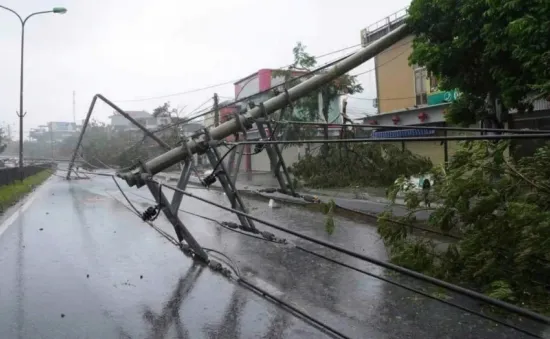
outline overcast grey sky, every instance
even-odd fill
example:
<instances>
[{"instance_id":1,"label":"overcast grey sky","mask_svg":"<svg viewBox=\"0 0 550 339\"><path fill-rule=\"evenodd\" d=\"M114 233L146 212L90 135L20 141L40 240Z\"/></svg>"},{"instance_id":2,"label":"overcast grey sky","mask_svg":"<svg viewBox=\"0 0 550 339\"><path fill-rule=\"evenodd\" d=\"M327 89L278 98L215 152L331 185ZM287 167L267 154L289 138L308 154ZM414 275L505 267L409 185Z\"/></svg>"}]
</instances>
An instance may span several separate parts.
<instances>
[{"instance_id":1,"label":"overcast grey sky","mask_svg":"<svg viewBox=\"0 0 550 339\"><path fill-rule=\"evenodd\" d=\"M113 101L140 99L185 91L238 79L263 68L277 68L292 62L292 49L297 41L303 42L311 54L320 55L360 43L360 30L365 27L407 6L409 0L387 0L383 2L359 0L283 0L272 2L253 0L213 0L207 1L151 0L0 0L1 5L12 8L24 17L33 12L64 5L69 11L63 15L49 14L32 17L26 25L25 62L25 131L48 121L72 121L72 92L76 90L76 117L78 122L84 118L92 96L100 92ZM12 13L0 9L0 124L12 124L12 133L18 130L16 111L18 107L20 40L20 24ZM217 92L220 96L232 97L234 93L232 84L190 94L145 101L119 102L122 108L128 110L144 109L150 111L167 100L176 107L186 107L188 112ZM376 97L374 71L359 77L365 89L359 96L370 99ZM349 105L353 114L372 107L372 102L367 100L352 100ZM112 110L100 104L94 114L97 119L106 121ZM371 69L374 64L370 61L356 70L352 74ZM328 62L343 54L339 53L320 59L320 63Z\"/></svg>"}]
</instances>

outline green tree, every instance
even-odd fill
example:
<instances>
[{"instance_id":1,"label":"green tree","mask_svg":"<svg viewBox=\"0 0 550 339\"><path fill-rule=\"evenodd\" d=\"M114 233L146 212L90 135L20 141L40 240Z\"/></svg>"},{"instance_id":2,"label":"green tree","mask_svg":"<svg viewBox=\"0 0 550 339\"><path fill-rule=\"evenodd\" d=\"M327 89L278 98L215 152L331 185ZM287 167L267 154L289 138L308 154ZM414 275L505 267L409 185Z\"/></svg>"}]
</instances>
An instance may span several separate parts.
<instances>
[{"instance_id":1,"label":"green tree","mask_svg":"<svg viewBox=\"0 0 550 339\"><path fill-rule=\"evenodd\" d=\"M288 109L290 112L285 112L284 119L296 121L318 121L321 117L328 123L332 123L329 120L329 113L331 106L338 97L345 94L350 94L361 93L363 90L362 84L357 83L357 78L348 74L344 74L330 83L323 85L319 90L308 95L298 100L294 104L294 109ZM274 76L284 76L285 80L289 82L288 87L294 86L304 80L304 77L297 79L294 78L306 72L312 71L317 65L317 59L306 52L306 46L299 41L293 49L294 62L288 68L274 72ZM295 126L284 126L283 133L287 140L295 140L306 139L316 134L316 128ZM328 125L323 125L323 134L325 139L329 138ZM328 152L328 144L324 144L324 153ZM321 105L321 112L318 111Z\"/></svg>"},{"instance_id":2,"label":"green tree","mask_svg":"<svg viewBox=\"0 0 550 339\"><path fill-rule=\"evenodd\" d=\"M432 209L424 206L421 194L408 185L404 177L389 189L389 198L395 202L398 192L402 192L409 212L404 216L399 217L392 214L391 208L379 217L379 232L389 249L390 259L397 264L447 280L476 288L494 297L529 307L539 312L550 313L550 254L550 145L538 149L534 155L516 162L506 157L507 142L462 142L445 170L441 167L433 169L434 182L430 198L434 203ZM426 240L418 229L409 225L417 225L416 212L427 209L433 210L425 227L454 236L457 241L443 244L438 241Z\"/></svg>"},{"instance_id":3,"label":"green tree","mask_svg":"<svg viewBox=\"0 0 550 339\"><path fill-rule=\"evenodd\" d=\"M420 156L391 144L371 143L355 143L348 146L347 152L341 153L339 145L331 144L326 155L309 155L294 164L291 168L294 175L304 182L306 186L319 188L366 187L388 187L401 175L410 176L425 173L433 167L432 163L428 158Z\"/></svg>"},{"instance_id":4,"label":"green tree","mask_svg":"<svg viewBox=\"0 0 550 339\"><path fill-rule=\"evenodd\" d=\"M5 134L3 129L1 127L0 129L0 153L2 153L6 150L7 144L10 140L6 140Z\"/></svg>"},{"instance_id":5,"label":"green tree","mask_svg":"<svg viewBox=\"0 0 550 339\"><path fill-rule=\"evenodd\" d=\"M410 57L410 63L426 67L429 73L438 78L441 90L451 90L458 89L463 94L450 108L447 118L453 123L470 124L495 113L498 100L502 103L504 112L515 107L521 112L531 109L529 99L533 94L537 97L549 96L550 87L550 2L543 0L466 0L458 2L454 0L413 0L410 7L407 23L415 37L413 43L413 51Z\"/></svg>"}]
</instances>

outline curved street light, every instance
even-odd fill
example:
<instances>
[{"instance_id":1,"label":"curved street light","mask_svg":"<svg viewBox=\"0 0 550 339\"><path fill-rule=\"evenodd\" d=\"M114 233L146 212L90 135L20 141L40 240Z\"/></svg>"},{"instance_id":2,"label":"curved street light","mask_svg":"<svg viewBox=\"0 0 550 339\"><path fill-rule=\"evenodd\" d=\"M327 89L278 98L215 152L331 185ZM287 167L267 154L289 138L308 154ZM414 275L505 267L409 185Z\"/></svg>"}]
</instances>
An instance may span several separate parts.
<instances>
[{"instance_id":1,"label":"curved street light","mask_svg":"<svg viewBox=\"0 0 550 339\"><path fill-rule=\"evenodd\" d=\"M41 11L32 13L23 19L17 12L7 7L0 5L0 8L4 9L16 15L20 21L22 29L21 34L21 50L20 73L20 106L18 114L19 118L19 129L20 127L19 136L19 168L23 168L23 118L26 114L23 110L23 85L24 63L24 35L25 25L28 20L35 15L52 13L59 14L65 14L67 11L67 9L63 7L55 7L51 10L47 11ZM22 178L22 171L21 173L21 180Z\"/></svg>"}]
</instances>

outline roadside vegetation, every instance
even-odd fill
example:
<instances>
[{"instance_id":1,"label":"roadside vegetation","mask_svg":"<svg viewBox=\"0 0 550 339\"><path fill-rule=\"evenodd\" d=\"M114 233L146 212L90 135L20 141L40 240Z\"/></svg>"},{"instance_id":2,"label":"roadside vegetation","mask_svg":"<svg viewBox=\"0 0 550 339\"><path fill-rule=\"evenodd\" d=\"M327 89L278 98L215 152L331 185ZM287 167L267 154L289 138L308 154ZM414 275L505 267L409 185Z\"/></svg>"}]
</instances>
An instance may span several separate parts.
<instances>
[{"instance_id":1,"label":"roadside vegetation","mask_svg":"<svg viewBox=\"0 0 550 339\"><path fill-rule=\"evenodd\" d=\"M544 314L550 314L550 145L539 147L534 154L518 159L509 158L509 142L476 141L463 143L445 167L437 167L432 170L434 181L431 199L439 203L429 208L423 204L423 197L408 186L404 178L399 179L389 190L388 197L394 202L398 191L404 192L408 215L398 218L389 210L378 218L379 232L388 247L391 261L408 268L449 281L482 291L492 297L516 304ZM533 101L537 99L550 99L550 1L519 1L515 0L487 1L465 0L458 5L452 0L413 0L409 10L408 25L415 37L409 63L427 67L428 74L437 79L439 90L461 92L460 98L450 105L446 118L450 123L465 125L490 120L493 126L503 128L509 120L509 111L516 108L518 116L533 110ZM431 240L411 236L416 230L408 225L415 223L414 213L421 209L430 209L429 228L458 235L458 239L447 246L438 245Z\"/></svg>"},{"instance_id":2,"label":"roadside vegetation","mask_svg":"<svg viewBox=\"0 0 550 339\"><path fill-rule=\"evenodd\" d=\"M51 176L52 172L51 170L44 170L32 176L28 177L22 181L16 181L11 184L0 187L0 213L4 213L8 208L16 203L27 194L34 190L38 186Z\"/></svg>"},{"instance_id":3,"label":"roadside vegetation","mask_svg":"<svg viewBox=\"0 0 550 339\"><path fill-rule=\"evenodd\" d=\"M331 144L328 148L328 155L309 155L294 164L291 168L293 174L307 186L313 188L373 187L387 187L395 182L399 176L410 176L425 173L433 167L432 163L428 158L417 155L391 144L371 143L373 144L352 144L344 146L337 144Z\"/></svg>"},{"instance_id":4,"label":"roadside vegetation","mask_svg":"<svg viewBox=\"0 0 550 339\"><path fill-rule=\"evenodd\" d=\"M443 248L431 240L412 236L416 230L408 225L415 223L414 212L427 208L420 193L410 189L403 178L390 188L389 198L395 200L397 191L405 191L405 201L410 214L402 217L393 216L390 208L378 218L379 232L388 247L391 261L402 266L446 280L476 288L493 297L521 305L546 314L550 313L550 203L550 145L538 149L533 156L514 161L506 156L508 143L478 142L464 142L450 162L447 169L437 168L433 170L434 184L432 194L439 204L433 208L428 223L430 228L438 230L442 233L458 235L459 239Z\"/></svg>"}]
</instances>

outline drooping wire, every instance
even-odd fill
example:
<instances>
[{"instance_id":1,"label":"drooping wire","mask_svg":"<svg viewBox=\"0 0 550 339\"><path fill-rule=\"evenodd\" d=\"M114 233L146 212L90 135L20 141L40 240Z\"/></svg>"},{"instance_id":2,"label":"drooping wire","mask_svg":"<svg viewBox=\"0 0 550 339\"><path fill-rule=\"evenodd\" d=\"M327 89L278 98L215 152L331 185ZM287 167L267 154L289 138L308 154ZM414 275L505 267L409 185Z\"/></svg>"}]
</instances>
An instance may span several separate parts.
<instances>
[{"instance_id":1,"label":"drooping wire","mask_svg":"<svg viewBox=\"0 0 550 339\"><path fill-rule=\"evenodd\" d=\"M449 305L484 318L495 322L507 327L509 327L518 331L535 337L540 338L537 334L535 334L494 318L490 317L478 312L433 296L421 291L390 280L373 274L327 257L317 253L308 250L297 245L298 249L319 257L342 266L385 281L389 283L400 287L419 294L429 298L434 299ZM114 175L110 175L115 183L117 187L137 216L141 216L139 212L123 191L117 181L115 180ZM204 249L206 250L220 254L230 261L236 272L239 272L238 266L227 256L221 252L210 249ZM280 227L280 230L308 240L309 237L300 234ZM264 224L270 226L270 223L241 212L239 213ZM186 192L170 186L155 182L159 187L159 195L162 186L166 186L168 188L174 189L181 192ZM178 244L169 234L155 227L155 229L165 236L171 238ZM370 260L366 260L383 267L390 268L392 264L381 265ZM237 273L238 278L248 285L249 283L242 279L239 273ZM337 246L333 245L329 246L325 246L336 250ZM225 208L223 209L231 210L237 214L237 211L230 208ZM185 195L197 198L197 197L189 193ZM462 293L454 289L448 288L458 293ZM201 200L207 202L207 199L198 198ZM544 317L539 314L536 320L539 320L538 317ZM209 202L210 203L214 205L218 205L217 203ZM348 254L353 252L348 251L344 253ZM524 316L530 316L527 314L520 314ZM402 268L402 270L409 271L409 270ZM472 294L476 292L468 291ZM438 279L430 278L435 281ZM252 285L254 288L258 287ZM454 285L445 283L452 286ZM317 243L318 241L312 241ZM502 307L506 309L508 307ZM399 272L404 274L404 272ZM328 325L322 324L324 326ZM420 274L415 272L413 273ZM523 311L527 310L520 310Z\"/></svg>"},{"instance_id":2,"label":"drooping wire","mask_svg":"<svg viewBox=\"0 0 550 339\"><path fill-rule=\"evenodd\" d=\"M271 294L267 291L247 281L241 274L239 266L228 256L222 252L217 250L203 247L201 247L204 251L215 253L221 256L227 260L226 264L234 271L237 278L236 281L251 290L264 297L266 297L276 302L281 306L290 310L300 317L301 317L311 322L322 329L339 337L347 339L351 339L348 336L328 325L316 319L279 298ZM150 226L169 241L175 246L181 249L181 244L173 237L169 234L153 224L152 222L146 221L149 226ZM134 210L127 206L127 208L134 212L139 218L140 214L129 200L127 200ZM123 195L127 198L120 188L120 187L117 183L117 186ZM227 275L228 280L232 278Z\"/></svg>"},{"instance_id":3,"label":"drooping wire","mask_svg":"<svg viewBox=\"0 0 550 339\"><path fill-rule=\"evenodd\" d=\"M227 85L232 84L240 79L233 80L219 83L218 84L208 85L204 87L189 90L181 92L178 92L170 94L150 97L146 98L139 99L119 100L115 100L115 102L123 103L126 102L133 102L146 101L160 99L194 93L197 92ZM361 44L358 44L350 46L344 48L323 54L318 56L313 57L317 59L332 55L341 52L354 48L361 46ZM289 64L279 68L279 69L283 69L289 67L293 65L293 63Z\"/></svg>"},{"instance_id":4,"label":"drooping wire","mask_svg":"<svg viewBox=\"0 0 550 339\"><path fill-rule=\"evenodd\" d=\"M311 76L329 67L354 54L353 52L349 54L327 63L317 68L299 75L290 79L289 79L282 83L271 87L267 89L251 95L237 99L231 102L218 107L217 109L221 109L232 106L238 103L246 101L277 89L281 87L281 86L286 87L290 82L294 82L302 78ZM193 120L210 114L215 112L216 108L210 109L209 110L195 116L184 121L168 124L164 126L159 128L155 131L152 131L152 133L157 133L181 124L187 123ZM395 58L376 66L372 71L385 65L394 60ZM390 50L405 45L410 42L406 42L401 44L390 48ZM139 142L132 146L128 150L133 148L139 144ZM140 141L144 143L144 140Z\"/></svg>"},{"instance_id":5,"label":"drooping wire","mask_svg":"<svg viewBox=\"0 0 550 339\"><path fill-rule=\"evenodd\" d=\"M263 236L257 236L248 232L246 232L239 230L238 224L230 225L234 227L230 227L229 225L234 223L229 223L221 222L216 219L192 212L179 208L178 211L193 216L209 221L216 224L216 225L225 229L245 236L264 241L279 244L283 243L287 243L285 239L277 240L273 240L268 232L260 232ZM140 198L151 201L155 200L140 195L132 192L128 192L128 193Z\"/></svg>"},{"instance_id":6,"label":"drooping wire","mask_svg":"<svg viewBox=\"0 0 550 339\"><path fill-rule=\"evenodd\" d=\"M166 184L161 184L168 188L179 192L187 196L191 197L209 204L256 221L281 231L336 251L374 264L423 281L448 289L452 291L484 302L511 312L546 324L550 324L550 318L540 314L519 307L500 300L495 299L474 291L423 274L394 264L390 263L362 254L351 251L337 245L305 235L243 212L232 208L227 207L209 200L195 195Z\"/></svg>"},{"instance_id":7,"label":"drooping wire","mask_svg":"<svg viewBox=\"0 0 550 339\"><path fill-rule=\"evenodd\" d=\"M114 175L110 175L120 192L123 196L129 205L140 218L143 218L143 214L138 211L137 209L127 196L118 183L115 176Z\"/></svg>"},{"instance_id":8,"label":"drooping wire","mask_svg":"<svg viewBox=\"0 0 550 339\"><path fill-rule=\"evenodd\" d=\"M499 324L503 326L511 328L519 332L538 338L542 338L542 337L534 333L493 317L488 316L482 313L460 305L451 302L418 289L411 287L405 285L384 277L366 271L328 257L324 255L311 251L300 246L294 246L298 249L304 252L322 259L347 268L352 270L383 281L390 284L404 289L450 306L491 321Z\"/></svg>"}]
</instances>

